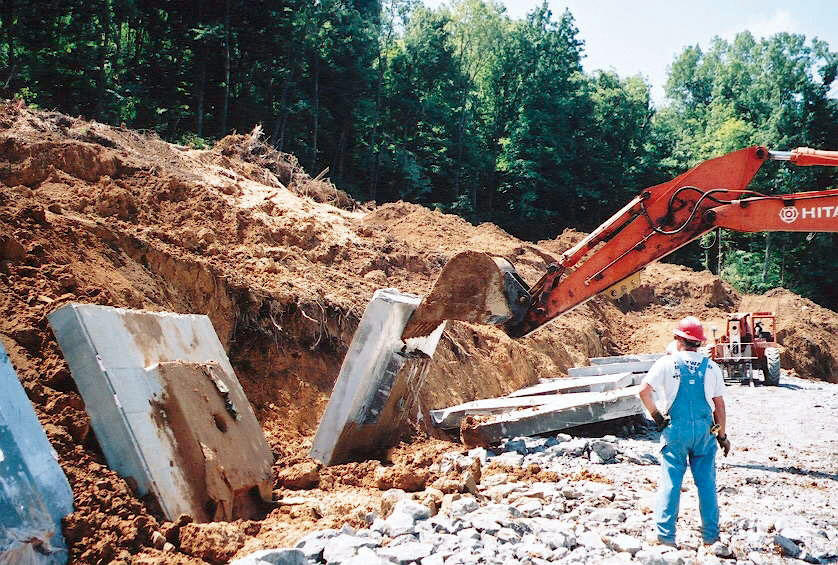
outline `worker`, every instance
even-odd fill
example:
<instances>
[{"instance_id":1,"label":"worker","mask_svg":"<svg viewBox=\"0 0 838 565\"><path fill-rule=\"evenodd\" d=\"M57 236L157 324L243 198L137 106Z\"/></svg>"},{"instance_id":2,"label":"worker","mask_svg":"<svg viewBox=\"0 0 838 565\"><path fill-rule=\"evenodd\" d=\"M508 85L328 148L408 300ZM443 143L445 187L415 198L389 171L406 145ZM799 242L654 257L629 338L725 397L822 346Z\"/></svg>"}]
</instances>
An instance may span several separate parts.
<instances>
[{"instance_id":1,"label":"worker","mask_svg":"<svg viewBox=\"0 0 838 565\"><path fill-rule=\"evenodd\" d=\"M673 331L677 346L677 353L657 359L643 380L639 394L641 401L661 433L661 448L662 470L656 513L656 542L674 547L682 481L688 464L697 488L702 526L702 539L709 546L719 540L719 515L716 488L715 456L718 442L726 457L731 447L726 435L726 416L723 396L724 384L722 372L718 365L696 350L705 340L702 324L697 318L690 316L681 320Z\"/></svg>"}]
</instances>

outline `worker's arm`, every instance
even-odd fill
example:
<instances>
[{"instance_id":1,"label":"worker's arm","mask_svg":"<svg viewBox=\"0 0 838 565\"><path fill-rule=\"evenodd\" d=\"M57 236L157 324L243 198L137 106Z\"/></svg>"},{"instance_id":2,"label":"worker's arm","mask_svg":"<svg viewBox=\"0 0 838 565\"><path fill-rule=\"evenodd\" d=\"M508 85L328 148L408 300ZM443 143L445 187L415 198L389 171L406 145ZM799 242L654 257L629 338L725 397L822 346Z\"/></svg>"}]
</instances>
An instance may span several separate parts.
<instances>
[{"instance_id":1,"label":"worker's arm","mask_svg":"<svg viewBox=\"0 0 838 565\"><path fill-rule=\"evenodd\" d=\"M714 423L719 426L719 430L718 435L722 437L726 437L726 405L722 396L712 398L714 405Z\"/></svg>"},{"instance_id":2,"label":"worker's arm","mask_svg":"<svg viewBox=\"0 0 838 565\"><path fill-rule=\"evenodd\" d=\"M644 383L638 393L638 395L641 401L649 414L651 414L657 410L653 400L653 389L648 383Z\"/></svg>"},{"instance_id":3,"label":"worker's arm","mask_svg":"<svg viewBox=\"0 0 838 565\"><path fill-rule=\"evenodd\" d=\"M719 426L719 430L717 433L716 437L720 447L723 451L725 456L727 456L731 447L729 439L727 438L726 429L726 410L724 398L720 396L713 398L714 410L714 418L715 424Z\"/></svg>"},{"instance_id":4,"label":"worker's arm","mask_svg":"<svg viewBox=\"0 0 838 565\"><path fill-rule=\"evenodd\" d=\"M659 431L665 428L669 423L669 418L664 417L658 410L653 399L653 389L648 383L644 383L638 393L638 395L645 408L657 425Z\"/></svg>"}]
</instances>

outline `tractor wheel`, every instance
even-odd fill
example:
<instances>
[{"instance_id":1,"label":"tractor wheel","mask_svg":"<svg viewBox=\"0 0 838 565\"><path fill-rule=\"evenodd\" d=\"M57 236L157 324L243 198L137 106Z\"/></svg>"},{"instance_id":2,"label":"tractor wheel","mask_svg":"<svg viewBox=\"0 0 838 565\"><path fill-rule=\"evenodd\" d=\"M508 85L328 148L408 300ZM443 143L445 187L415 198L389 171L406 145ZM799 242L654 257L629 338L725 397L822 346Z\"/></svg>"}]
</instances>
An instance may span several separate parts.
<instances>
[{"instance_id":1,"label":"tractor wheel","mask_svg":"<svg viewBox=\"0 0 838 565\"><path fill-rule=\"evenodd\" d=\"M762 365L765 386L779 386L781 369L780 364L780 354L779 349L770 347L765 349L765 356Z\"/></svg>"}]
</instances>

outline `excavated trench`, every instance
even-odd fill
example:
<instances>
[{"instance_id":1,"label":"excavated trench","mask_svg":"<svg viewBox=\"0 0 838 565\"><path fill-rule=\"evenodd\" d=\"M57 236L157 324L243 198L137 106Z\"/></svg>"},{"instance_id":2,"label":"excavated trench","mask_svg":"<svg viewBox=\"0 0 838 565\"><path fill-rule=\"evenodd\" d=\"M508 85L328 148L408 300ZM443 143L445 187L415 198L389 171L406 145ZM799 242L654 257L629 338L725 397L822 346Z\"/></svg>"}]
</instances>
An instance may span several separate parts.
<instances>
[{"instance_id":1,"label":"excavated trench","mask_svg":"<svg viewBox=\"0 0 838 565\"><path fill-rule=\"evenodd\" d=\"M375 289L388 286L423 294L447 257L469 248L501 255L515 263L524 278L532 283L555 257L581 237L576 231L539 244L521 242L490 223L474 227L461 219L402 202L364 210L329 183L308 179L291 158L270 151L254 136L230 136L211 151L192 151L125 130L5 104L0 107L0 335L73 488L76 510L64 523L74 562L96 562L142 555L144 562L171 562L174 556L160 552L158 532L177 549L180 562L223 562L245 551L289 543L310 529L362 522L364 513L377 506L380 490L395 486L416 491L435 481L452 490L462 487L454 481L428 475L427 466L453 445L419 438L375 459L322 470L306 458L308 447L363 309ZM199 525L164 521L132 493L129 485L107 468L67 367L45 320L48 313L69 301L209 315L276 456L277 493L308 488L316 502L276 508L262 521ZM741 299L714 276L667 265L649 267L633 304L622 310L606 299L596 299L528 338L513 341L497 328L452 322L444 334L420 392L421 407L431 409L504 394L585 363L588 357L659 350L674 320L688 314L719 318L752 298ZM787 315L780 334L788 348L783 364L806 376L834 378L838 316L789 293L752 299L780 303Z\"/></svg>"}]
</instances>

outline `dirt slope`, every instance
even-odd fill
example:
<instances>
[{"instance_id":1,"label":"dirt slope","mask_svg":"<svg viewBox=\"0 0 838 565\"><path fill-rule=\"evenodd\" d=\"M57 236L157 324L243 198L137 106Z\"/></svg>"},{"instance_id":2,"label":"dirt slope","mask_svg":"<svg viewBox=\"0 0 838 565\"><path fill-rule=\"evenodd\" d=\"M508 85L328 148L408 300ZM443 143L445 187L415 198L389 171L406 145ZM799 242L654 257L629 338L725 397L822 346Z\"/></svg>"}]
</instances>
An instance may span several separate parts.
<instances>
[{"instance_id":1,"label":"dirt slope","mask_svg":"<svg viewBox=\"0 0 838 565\"><path fill-rule=\"evenodd\" d=\"M307 530L360 520L367 509L377 506L378 489L414 480L419 486L434 479L418 472L450 444L434 441L409 444L384 457L390 475L376 475L378 460L305 473L305 454L357 322L374 290L386 286L423 294L448 257L465 248L507 256L532 283L547 265L582 236L574 232L537 244L522 242L490 224L473 226L460 219L405 202L364 209L328 182L309 178L289 155L280 155L260 142L258 133L227 137L211 150L199 151L167 144L152 136L7 104L0 107L0 336L73 485L77 510L64 525L74 561L220 561L267 544L288 543ZM263 521L200 526L162 523L104 463L81 401L46 322L46 314L68 301L209 314L277 457L278 497L291 474L316 489L307 494L308 502L280 506ZM661 265L650 267L647 292L621 307L597 298L529 338L513 341L497 329L454 323L446 330L420 398L424 409L503 394L547 376L555 376L590 357L646 349L650 322L667 323L700 305L701 314L724 314L740 299L712 275ZM797 352L812 343L835 347L814 325L798 332L792 319L787 333ZM180 553L164 555L151 547L154 532L161 531ZM822 362L798 370L822 378ZM836 315L826 310L823 317L835 325Z\"/></svg>"}]
</instances>

